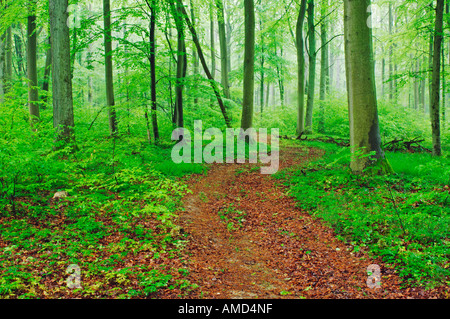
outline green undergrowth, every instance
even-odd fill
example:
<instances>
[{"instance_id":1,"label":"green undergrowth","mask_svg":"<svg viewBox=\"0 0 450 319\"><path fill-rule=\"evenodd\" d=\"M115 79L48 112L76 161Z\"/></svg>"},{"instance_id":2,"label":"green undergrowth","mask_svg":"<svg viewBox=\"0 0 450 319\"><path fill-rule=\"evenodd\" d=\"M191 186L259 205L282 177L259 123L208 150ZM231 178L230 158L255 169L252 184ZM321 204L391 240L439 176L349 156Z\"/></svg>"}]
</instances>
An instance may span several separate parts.
<instances>
[{"instance_id":1,"label":"green undergrowth","mask_svg":"<svg viewBox=\"0 0 450 319\"><path fill-rule=\"evenodd\" d=\"M202 164L173 164L170 155L172 143L163 143L159 146L151 146L140 138L124 135L115 139L111 138L79 135L77 143L83 146L74 154L67 150L51 151L51 140L41 131L39 136L32 136L28 139L16 139L10 135L0 139L0 277L0 298L31 298L62 297L139 298L156 296L160 289L176 289L182 295L196 287L185 279L186 271L183 263L171 265L171 260L180 257L186 240L177 223L176 211L180 209L181 198L189 191L182 177L189 174L203 174L208 169ZM66 272L68 265L77 264L81 271L81 288L70 290L66 282L71 274ZM53 195L57 192L66 192L67 197L53 199Z\"/></svg>"},{"instance_id":2,"label":"green undergrowth","mask_svg":"<svg viewBox=\"0 0 450 319\"><path fill-rule=\"evenodd\" d=\"M298 200L298 207L309 211L315 216L322 219L335 230L339 238L351 244L355 252L363 249L376 256L382 257L383 261L395 265L405 283L429 287L444 286L450 284L450 158L434 158L427 154L388 153L386 155L396 174L385 176L358 176L349 173L349 150L335 145L316 142L304 142L302 148L309 146L325 149L326 153L322 158L301 169L295 168L284 170L276 174L275 178L284 179L290 190L290 194Z\"/></svg>"}]
</instances>

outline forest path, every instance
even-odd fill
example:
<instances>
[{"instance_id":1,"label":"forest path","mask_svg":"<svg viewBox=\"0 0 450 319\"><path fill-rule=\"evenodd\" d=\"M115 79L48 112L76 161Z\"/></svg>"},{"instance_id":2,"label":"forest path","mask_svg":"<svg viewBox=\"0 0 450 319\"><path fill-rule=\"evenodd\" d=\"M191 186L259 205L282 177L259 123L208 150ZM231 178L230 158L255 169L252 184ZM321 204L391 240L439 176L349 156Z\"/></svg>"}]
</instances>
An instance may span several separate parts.
<instances>
[{"instance_id":1,"label":"forest path","mask_svg":"<svg viewBox=\"0 0 450 319\"><path fill-rule=\"evenodd\" d=\"M214 164L205 177L193 176L189 182L192 193L184 198L185 211L180 214L181 226L188 235L189 243L186 248L189 255L190 280L200 287L192 298L236 298L240 299L277 298L430 298L429 293L417 288L400 288L400 281L394 270L378 260L371 259L363 252L353 253L351 248L336 238L331 228L325 226L323 222L296 207L294 199L286 195L287 188L269 175L262 175L256 164ZM316 149L282 148L280 152L280 169L291 167L307 162L322 155L322 151ZM381 267L381 289L372 289L367 286L367 267L373 263ZM226 215L227 221L220 218L219 212L225 212L231 206ZM234 229L228 229L226 224L234 220ZM245 216L237 213L244 212ZM238 227L238 220L242 226Z\"/></svg>"}]
</instances>

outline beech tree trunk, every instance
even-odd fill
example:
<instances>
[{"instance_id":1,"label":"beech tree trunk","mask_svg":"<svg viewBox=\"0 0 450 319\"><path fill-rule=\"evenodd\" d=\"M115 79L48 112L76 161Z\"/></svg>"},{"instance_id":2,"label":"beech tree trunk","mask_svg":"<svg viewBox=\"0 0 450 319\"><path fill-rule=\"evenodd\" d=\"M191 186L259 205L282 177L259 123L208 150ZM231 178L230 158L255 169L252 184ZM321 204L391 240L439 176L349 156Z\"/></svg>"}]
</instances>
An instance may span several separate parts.
<instances>
[{"instance_id":1,"label":"beech tree trunk","mask_svg":"<svg viewBox=\"0 0 450 319\"><path fill-rule=\"evenodd\" d=\"M241 128L245 130L252 127L253 121L254 99L254 64L255 42L255 17L254 4L253 0L244 0L245 19L244 23L245 27L245 41L244 64L243 93Z\"/></svg>"},{"instance_id":2,"label":"beech tree trunk","mask_svg":"<svg viewBox=\"0 0 450 319\"><path fill-rule=\"evenodd\" d=\"M150 8L151 12L150 23L150 57L149 56L150 62L151 84L151 111L153 134L155 144L157 144L159 140L159 134L157 116L157 109L156 74L156 44L155 40L156 24L156 0L152 0Z\"/></svg>"},{"instance_id":3,"label":"beech tree trunk","mask_svg":"<svg viewBox=\"0 0 450 319\"><path fill-rule=\"evenodd\" d=\"M301 135L304 131L304 104L305 82L305 65L304 50L303 29L303 25L306 13L306 0L301 0L300 8L296 26L296 38L297 60L297 70L298 74L297 93L297 135Z\"/></svg>"},{"instance_id":4,"label":"beech tree trunk","mask_svg":"<svg viewBox=\"0 0 450 319\"><path fill-rule=\"evenodd\" d=\"M228 68L229 64L228 59L229 59L228 54L227 44L226 31L224 11L223 0L216 0L216 4L218 12L218 27L219 37L221 56L221 83L223 87L223 91L225 98L230 99L231 97L230 93L229 74L228 76L229 71Z\"/></svg>"},{"instance_id":5,"label":"beech tree trunk","mask_svg":"<svg viewBox=\"0 0 450 319\"><path fill-rule=\"evenodd\" d=\"M37 41L36 18L35 12L36 10L36 3L30 1L28 11L29 9L29 14L27 18L27 67L28 89L28 101L30 120L32 129L34 129L35 124L39 121L40 118L38 89L37 86Z\"/></svg>"},{"instance_id":6,"label":"beech tree trunk","mask_svg":"<svg viewBox=\"0 0 450 319\"><path fill-rule=\"evenodd\" d=\"M115 105L113 75L112 47L111 24L111 19L110 0L103 0L104 33L105 59L105 72L106 94L109 117L109 126L111 135L115 135L118 130L118 125L115 107Z\"/></svg>"},{"instance_id":7,"label":"beech tree trunk","mask_svg":"<svg viewBox=\"0 0 450 319\"><path fill-rule=\"evenodd\" d=\"M56 129L56 148L60 148L69 143L75 141L74 130L73 102L70 57L70 46L69 29L67 25L68 13L67 14L68 0L49 0L50 26L52 58L52 79L53 101L53 122Z\"/></svg>"},{"instance_id":8,"label":"beech tree trunk","mask_svg":"<svg viewBox=\"0 0 450 319\"><path fill-rule=\"evenodd\" d=\"M179 1L177 1L176 8L171 2L172 14L174 18L177 31L177 69L176 78L175 93L176 97L175 102L175 125L178 127L184 127L183 102L184 80L186 76L187 68L187 58L185 40L183 17L183 4Z\"/></svg>"},{"instance_id":9,"label":"beech tree trunk","mask_svg":"<svg viewBox=\"0 0 450 319\"><path fill-rule=\"evenodd\" d=\"M51 62L52 58L51 53L51 37L48 37L48 47L46 55L46 60L45 65L43 82L42 87L42 91L45 92L42 96L42 99L44 103L43 108L45 108L48 100L48 95L50 79L51 67Z\"/></svg>"},{"instance_id":10,"label":"beech tree trunk","mask_svg":"<svg viewBox=\"0 0 450 319\"><path fill-rule=\"evenodd\" d=\"M326 14L326 10L328 7L328 0L323 0L321 10L321 16L322 20L321 27L321 58L320 81L320 95L319 97L320 101L319 108L318 131L319 133L323 133L325 128L324 125L324 102L326 98L327 93L329 84L329 58L327 40L327 30L328 28Z\"/></svg>"},{"instance_id":11,"label":"beech tree trunk","mask_svg":"<svg viewBox=\"0 0 450 319\"><path fill-rule=\"evenodd\" d=\"M364 172L366 168L377 165L380 172L384 172L391 171L390 167L384 157L384 153L381 148L381 141L379 128L375 82L372 37L372 32L367 23L369 16L367 9L370 4L370 0L344 0L344 30L346 73L348 96L350 127L350 137L351 151L353 155L350 166L353 173L360 174ZM359 156L369 154L374 151L374 155L366 156Z\"/></svg>"},{"instance_id":12,"label":"beech tree trunk","mask_svg":"<svg viewBox=\"0 0 450 319\"><path fill-rule=\"evenodd\" d=\"M443 32L443 22L444 0L437 0L435 25L433 49L432 76L430 95L430 113L432 133L433 155L436 156L441 156L441 147L440 124L440 114L439 110L440 106L440 73L441 51Z\"/></svg>"},{"instance_id":13,"label":"beech tree trunk","mask_svg":"<svg viewBox=\"0 0 450 319\"><path fill-rule=\"evenodd\" d=\"M317 58L316 49L315 33L314 12L314 0L308 0L308 27L309 59L309 64L308 81L309 83L307 95L307 104L305 122L305 134L312 134L312 127L313 113L315 92L316 64L316 56Z\"/></svg>"}]
</instances>

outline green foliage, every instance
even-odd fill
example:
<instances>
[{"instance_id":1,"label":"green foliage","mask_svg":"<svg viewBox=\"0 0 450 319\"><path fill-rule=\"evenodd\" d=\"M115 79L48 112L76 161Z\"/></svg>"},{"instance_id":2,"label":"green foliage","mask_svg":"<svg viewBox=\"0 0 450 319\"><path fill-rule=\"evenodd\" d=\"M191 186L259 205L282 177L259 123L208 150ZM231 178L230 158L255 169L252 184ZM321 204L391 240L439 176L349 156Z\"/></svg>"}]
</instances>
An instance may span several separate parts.
<instances>
[{"instance_id":1,"label":"green foliage","mask_svg":"<svg viewBox=\"0 0 450 319\"><path fill-rule=\"evenodd\" d=\"M435 159L428 164L439 169L435 174L428 175L418 172L424 168L422 161L425 155L409 154L388 154L393 168L399 174L388 176L356 176L348 173L348 161L336 156L336 146L324 144L320 147L327 149L327 155L322 159L310 165L306 170L306 176L299 171L286 175L291 195L298 199L298 207L308 210L334 228L341 238L351 243L357 252L362 246L374 254L383 257L384 261L396 265L400 275L408 282L427 286L446 285L450 282L450 244L448 240L450 233L450 204L448 192L448 159ZM321 145L315 142L316 147Z\"/></svg>"},{"instance_id":2,"label":"green foliage","mask_svg":"<svg viewBox=\"0 0 450 319\"><path fill-rule=\"evenodd\" d=\"M245 220L246 213L242 211L236 209L233 204L231 204L226 207L222 209L218 212L220 219L224 221L227 226L227 229L231 231L236 230L243 227L243 223Z\"/></svg>"}]
</instances>

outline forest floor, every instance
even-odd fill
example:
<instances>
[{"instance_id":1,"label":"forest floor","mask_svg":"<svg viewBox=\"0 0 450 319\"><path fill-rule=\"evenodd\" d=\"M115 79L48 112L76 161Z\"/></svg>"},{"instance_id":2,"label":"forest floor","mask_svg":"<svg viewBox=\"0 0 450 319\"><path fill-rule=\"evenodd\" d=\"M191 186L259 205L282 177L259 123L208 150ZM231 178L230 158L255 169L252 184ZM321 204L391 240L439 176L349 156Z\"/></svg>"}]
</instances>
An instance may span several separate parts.
<instances>
[{"instance_id":1,"label":"forest floor","mask_svg":"<svg viewBox=\"0 0 450 319\"><path fill-rule=\"evenodd\" d=\"M179 222L187 236L188 242L186 250L190 272L189 281L199 286L190 293L191 298L367 298L442 298L442 290L425 290L421 288L404 286L393 266L384 264L381 260L372 258L365 251L353 252L352 247L337 239L335 233L321 220L298 208L294 199L287 194L288 188L269 175L261 175L257 164L214 164L205 176L193 174L188 181L192 193L184 198L184 210L180 213ZM299 167L321 156L323 151L308 147L305 152L299 152L299 148L285 147L280 150L280 169ZM381 273L381 289L369 288L367 284L367 267L372 264L380 265ZM159 298L173 298L173 291L159 292Z\"/></svg>"}]
</instances>

